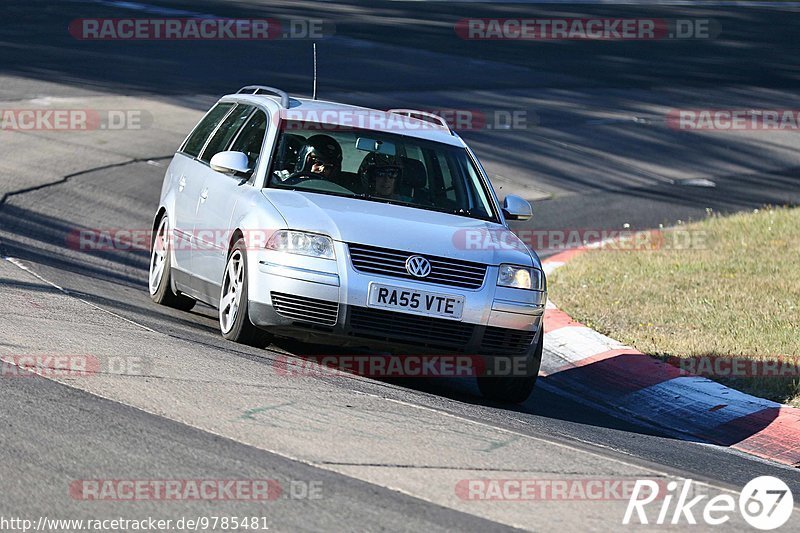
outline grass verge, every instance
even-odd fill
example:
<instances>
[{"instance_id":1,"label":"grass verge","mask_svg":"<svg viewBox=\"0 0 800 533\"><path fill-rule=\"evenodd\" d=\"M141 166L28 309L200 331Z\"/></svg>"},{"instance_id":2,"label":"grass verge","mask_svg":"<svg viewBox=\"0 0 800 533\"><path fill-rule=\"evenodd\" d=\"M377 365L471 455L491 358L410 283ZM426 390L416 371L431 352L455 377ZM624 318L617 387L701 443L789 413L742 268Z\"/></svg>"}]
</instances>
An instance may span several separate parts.
<instances>
[{"instance_id":1,"label":"grass verge","mask_svg":"<svg viewBox=\"0 0 800 533\"><path fill-rule=\"evenodd\" d=\"M552 300L575 319L600 332L653 356L674 361L679 357L684 367L748 393L800 407L800 240L800 208L767 208L726 217L714 215L703 221L679 226L659 233L648 241L658 249L646 249L621 246L616 249L593 250L575 258L552 275L547 287Z\"/></svg>"}]
</instances>

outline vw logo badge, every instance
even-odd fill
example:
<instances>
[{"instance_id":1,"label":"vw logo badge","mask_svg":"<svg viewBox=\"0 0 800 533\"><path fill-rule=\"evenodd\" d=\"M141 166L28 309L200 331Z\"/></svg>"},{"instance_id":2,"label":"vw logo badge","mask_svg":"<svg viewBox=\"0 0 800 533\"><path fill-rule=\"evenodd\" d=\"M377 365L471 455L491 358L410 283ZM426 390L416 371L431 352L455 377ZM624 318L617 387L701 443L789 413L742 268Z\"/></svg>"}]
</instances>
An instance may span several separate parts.
<instances>
[{"instance_id":1,"label":"vw logo badge","mask_svg":"<svg viewBox=\"0 0 800 533\"><path fill-rule=\"evenodd\" d=\"M414 277L421 278L427 277L431 271L431 264L425 257L414 255L408 258L405 264L407 272Z\"/></svg>"}]
</instances>

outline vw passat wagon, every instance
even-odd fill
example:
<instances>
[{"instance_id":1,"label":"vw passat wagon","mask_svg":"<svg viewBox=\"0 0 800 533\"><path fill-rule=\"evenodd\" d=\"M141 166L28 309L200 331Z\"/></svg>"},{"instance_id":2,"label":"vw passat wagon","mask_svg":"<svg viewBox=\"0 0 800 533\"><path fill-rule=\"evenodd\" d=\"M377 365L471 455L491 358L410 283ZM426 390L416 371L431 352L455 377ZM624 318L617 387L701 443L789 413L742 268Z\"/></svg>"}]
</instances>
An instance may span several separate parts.
<instances>
[{"instance_id":1,"label":"vw passat wagon","mask_svg":"<svg viewBox=\"0 0 800 533\"><path fill-rule=\"evenodd\" d=\"M264 347L276 336L385 354L466 354L486 362L477 383L484 395L504 401L521 402L532 392L541 360L546 283L538 257L508 230L507 221L529 219L532 207L523 199L509 195L501 204L475 155L440 117L413 110L380 111L315 100L290 98L284 91L253 85L218 100L183 142L167 170L155 219L148 288L155 302L188 311L198 299L217 308L222 336L233 341Z\"/></svg>"}]
</instances>

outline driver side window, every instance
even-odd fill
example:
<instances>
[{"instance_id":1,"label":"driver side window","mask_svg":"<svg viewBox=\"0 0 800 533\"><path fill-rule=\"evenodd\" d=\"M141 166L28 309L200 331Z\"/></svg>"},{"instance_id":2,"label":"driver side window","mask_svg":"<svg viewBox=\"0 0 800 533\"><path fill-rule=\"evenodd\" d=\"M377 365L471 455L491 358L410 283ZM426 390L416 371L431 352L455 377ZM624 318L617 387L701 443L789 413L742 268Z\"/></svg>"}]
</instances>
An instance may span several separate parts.
<instances>
[{"instance_id":1,"label":"driver side window","mask_svg":"<svg viewBox=\"0 0 800 533\"><path fill-rule=\"evenodd\" d=\"M247 155L249 163L249 167L255 171L261 151L267 128L267 114L260 110L257 110L243 127L228 150L243 152Z\"/></svg>"}]
</instances>

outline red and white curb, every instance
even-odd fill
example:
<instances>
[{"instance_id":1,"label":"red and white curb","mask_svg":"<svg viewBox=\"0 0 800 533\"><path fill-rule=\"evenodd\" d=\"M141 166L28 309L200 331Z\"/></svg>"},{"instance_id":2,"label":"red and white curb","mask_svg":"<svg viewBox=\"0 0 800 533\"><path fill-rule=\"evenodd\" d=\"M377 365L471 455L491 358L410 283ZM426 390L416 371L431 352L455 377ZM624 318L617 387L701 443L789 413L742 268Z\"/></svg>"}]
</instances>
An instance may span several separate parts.
<instances>
[{"instance_id":1,"label":"red and white curb","mask_svg":"<svg viewBox=\"0 0 800 533\"><path fill-rule=\"evenodd\" d=\"M576 400L617 416L635 421L678 437L725 446L791 466L800 467L800 410L740 392L703 377L693 375L622 344L575 321L549 301L545 314L545 349L563 362L557 369L542 373L541 384L552 387ZM543 260L543 269L549 274L586 249L572 249Z\"/></svg>"}]
</instances>

